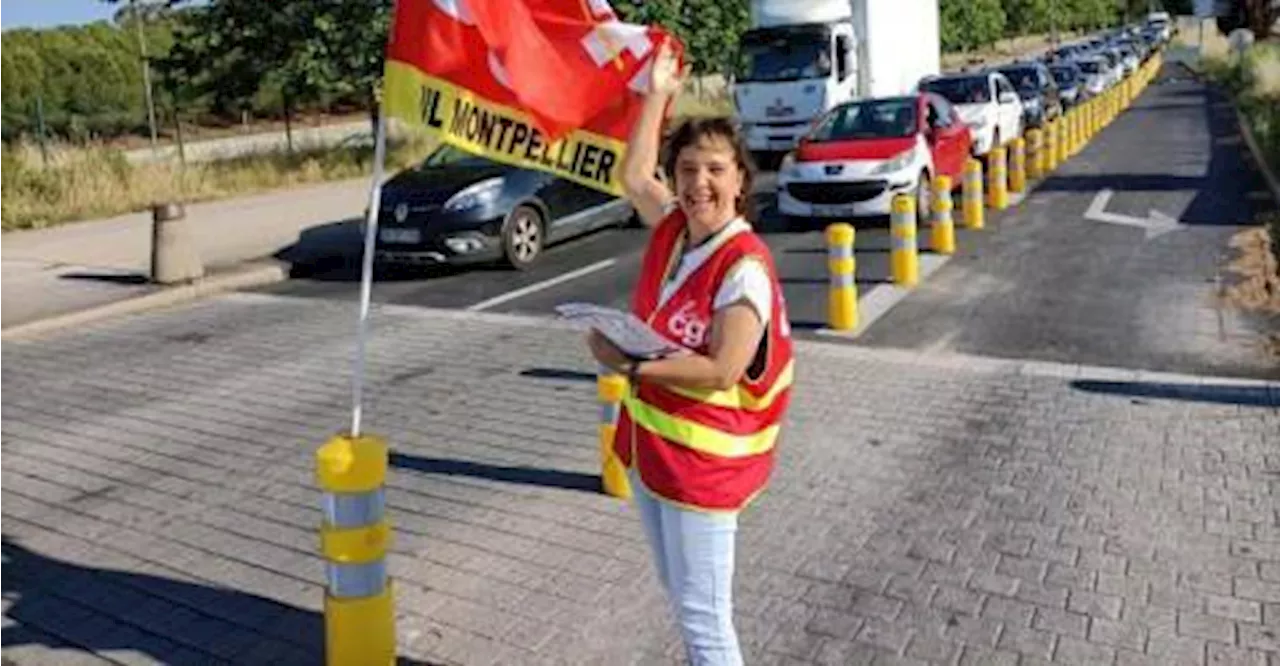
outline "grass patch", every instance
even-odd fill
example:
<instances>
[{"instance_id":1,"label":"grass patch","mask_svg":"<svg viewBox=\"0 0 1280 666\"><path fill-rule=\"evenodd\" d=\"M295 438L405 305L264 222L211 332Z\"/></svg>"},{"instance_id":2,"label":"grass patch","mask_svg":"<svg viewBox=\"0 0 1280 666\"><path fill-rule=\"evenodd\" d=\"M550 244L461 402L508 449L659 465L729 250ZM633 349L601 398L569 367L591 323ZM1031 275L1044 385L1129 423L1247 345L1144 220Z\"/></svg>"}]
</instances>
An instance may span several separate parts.
<instances>
[{"instance_id":1,"label":"grass patch","mask_svg":"<svg viewBox=\"0 0 1280 666\"><path fill-rule=\"evenodd\" d=\"M42 228L70 221L98 218L145 210L155 203L176 200L189 203L262 192L285 187L368 176L372 171L373 146L271 152L212 162L190 164L184 169L177 163L130 164L119 149L100 145L77 148L60 146L50 151L50 163L44 167L38 149L21 145L0 147L4 185L0 198L0 220L5 231ZM421 135L388 140L387 170L398 169L423 158L435 144Z\"/></svg>"}]
</instances>

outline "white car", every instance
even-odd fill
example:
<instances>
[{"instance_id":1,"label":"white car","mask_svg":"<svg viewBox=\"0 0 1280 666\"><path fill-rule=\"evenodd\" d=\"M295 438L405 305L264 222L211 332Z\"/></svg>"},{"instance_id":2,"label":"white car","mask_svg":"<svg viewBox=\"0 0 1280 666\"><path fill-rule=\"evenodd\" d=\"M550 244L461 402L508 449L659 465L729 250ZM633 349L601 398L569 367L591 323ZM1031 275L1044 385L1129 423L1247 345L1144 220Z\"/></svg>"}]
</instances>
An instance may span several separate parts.
<instances>
[{"instance_id":1,"label":"white car","mask_svg":"<svg viewBox=\"0 0 1280 666\"><path fill-rule=\"evenodd\" d=\"M1023 134L1024 106L1017 92L1006 76L997 71L980 71L932 77L921 82L921 89L936 93L954 105L961 118L970 125L973 138L973 155L978 156L987 154L992 148L1005 145Z\"/></svg>"}]
</instances>

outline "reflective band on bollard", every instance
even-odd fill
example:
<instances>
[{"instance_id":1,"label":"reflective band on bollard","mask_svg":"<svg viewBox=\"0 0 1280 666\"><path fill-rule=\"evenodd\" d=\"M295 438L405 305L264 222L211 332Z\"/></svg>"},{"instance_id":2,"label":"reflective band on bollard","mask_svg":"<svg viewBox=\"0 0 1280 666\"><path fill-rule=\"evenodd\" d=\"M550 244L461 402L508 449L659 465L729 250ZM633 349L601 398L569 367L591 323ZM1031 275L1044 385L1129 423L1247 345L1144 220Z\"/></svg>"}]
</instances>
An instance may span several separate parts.
<instances>
[{"instance_id":1,"label":"reflective band on bollard","mask_svg":"<svg viewBox=\"0 0 1280 666\"><path fill-rule=\"evenodd\" d=\"M940 254L949 255L954 254L956 242L953 217L952 182L950 178L944 175L940 175L935 178L934 184L931 232L931 246L934 251Z\"/></svg>"},{"instance_id":2,"label":"reflective band on bollard","mask_svg":"<svg viewBox=\"0 0 1280 666\"><path fill-rule=\"evenodd\" d=\"M970 158L966 163L964 179L962 186L963 223L967 229L982 229L985 225L983 171L982 164L978 159Z\"/></svg>"},{"instance_id":3,"label":"reflective band on bollard","mask_svg":"<svg viewBox=\"0 0 1280 666\"><path fill-rule=\"evenodd\" d=\"M365 664L390 665L396 661L396 646L392 584L388 576L385 559L391 538L391 528L385 516L386 506L384 485L389 456L387 446L381 438L365 435L359 437L336 436L316 452L316 480L322 491L323 521L320 532L320 549L326 561L325 628L326 663L330 666Z\"/></svg>"},{"instance_id":4,"label":"reflective band on bollard","mask_svg":"<svg viewBox=\"0 0 1280 666\"><path fill-rule=\"evenodd\" d=\"M828 302L828 325L832 330L849 331L856 329L859 322L856 281L856 259L854 247L856 235L855 228L847 223L836 223L828 226L825 233L828 246L829 297Z\"/></svg>"},{"instance_id":5,"label":"reflective band on bollard","mask_svg":"<svg viewBox=\"0 0 1280 666\"><path fill-rule=\"evenodd\" d=\"M1011 143L1009 173L1009 190L1014 193L1023 193L1026 188L1025 140L1019 136Z\"/></svg>"},{"instance_id":6,"label":"reflective band on bollard","mask_svg":"<svg viewBox=\"0 0 1280 666\"><path fill-rule=\"evenodd\" d=\"M987 189L988 197L988 205L995 210L1003 210L1008 207L1008 178L1005 148L999 147L992 150L989 155L989 168Z\"/></svg>"},{"instance_id":7,"label":"reflective band on bollard","mask_svg":"<svg viewBox=\"0 0 1280 666\"><path fill-rule=\"evenodd\" d=\"M1042 162L1043 140L1043 132L1039 129L1034 128L1027 131L1027 149L1026 153L1027 175L1030 179L1038 179L1044 176L1044 171Z\"/></svg>"},{"instance_id":8,"label":"reflective band on bollard","mask_svg":"<svg viewBox=\"0 0 1280 666\"><path fill-rule=\"evenodd\" d=\"M621 403L629 387L627 378L604 366L599 367L597 381L597 397L600 407L600 421L597 429L602 482L602 486L605 493L616 498L631 499L631 490L625 467L613 449L617 428L617 422L621 412Z\"/></svg>"}]
</instances>

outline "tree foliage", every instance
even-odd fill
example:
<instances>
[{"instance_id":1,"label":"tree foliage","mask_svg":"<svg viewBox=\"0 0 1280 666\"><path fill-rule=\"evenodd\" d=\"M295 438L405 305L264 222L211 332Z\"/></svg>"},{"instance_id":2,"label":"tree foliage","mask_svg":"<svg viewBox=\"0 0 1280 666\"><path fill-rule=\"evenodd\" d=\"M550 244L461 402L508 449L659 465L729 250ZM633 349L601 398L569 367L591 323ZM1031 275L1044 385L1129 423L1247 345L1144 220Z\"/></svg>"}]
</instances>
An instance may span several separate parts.
<instances>
[{"instance_id":1,"label":"tree foliage","mask_svg":"<svg viewBox=\"0 0 1280 666\"><path fill-rule=\"evenodd\" d=\"M114 21L73 28L5 31L0 56L3 62L3 127L5 139L34 131L36 100L41 100L50 132L73 138L146 132L147 120L135 20L142 20L153 69L157 103L163 119L178 108L185 119L206 124L235 122L243 112L278 118L286 112L347 112L371 109L383 66L383 53L393 0L149 0L142 17L135 19L126 0L102 0L121 7ZM1005 37L1058 30L1090 29L1113 24L1125 15L1137 19L1147 0L939 0L943 51L977 49ZM750 23L748 0L612 0L624 21L667 26L687 44L696 75L726 71L736 56L738 38Z\"/></svg>"}]
</instances>

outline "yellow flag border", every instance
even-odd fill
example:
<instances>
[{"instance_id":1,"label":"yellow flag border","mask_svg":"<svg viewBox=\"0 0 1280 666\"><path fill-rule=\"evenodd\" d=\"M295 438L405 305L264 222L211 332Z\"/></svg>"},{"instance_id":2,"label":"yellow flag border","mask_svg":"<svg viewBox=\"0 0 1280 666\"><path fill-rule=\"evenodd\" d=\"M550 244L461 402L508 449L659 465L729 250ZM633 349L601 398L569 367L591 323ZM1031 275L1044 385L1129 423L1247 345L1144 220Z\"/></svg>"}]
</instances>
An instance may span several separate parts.
<instances>
[{"instance_id":1,"label":"yellow flag border","mask_svg":"<svg viewBox=\"0 0 1280 666\"><path fill-rule=\"evenodd\" d=\"M543 171L616 196L622 196L621 168L626 146L625 142L605 135L580 129L571 131L554 143L546 143L529 114L507 105L496 103L460 85L425 73L413 65L388 58L386 63L383 90L383 106L387 114L450 145L504 164Z\"/></svg>"}]
</instances>

